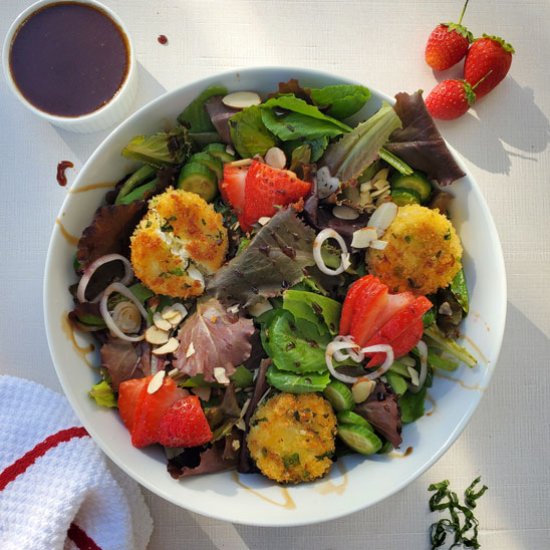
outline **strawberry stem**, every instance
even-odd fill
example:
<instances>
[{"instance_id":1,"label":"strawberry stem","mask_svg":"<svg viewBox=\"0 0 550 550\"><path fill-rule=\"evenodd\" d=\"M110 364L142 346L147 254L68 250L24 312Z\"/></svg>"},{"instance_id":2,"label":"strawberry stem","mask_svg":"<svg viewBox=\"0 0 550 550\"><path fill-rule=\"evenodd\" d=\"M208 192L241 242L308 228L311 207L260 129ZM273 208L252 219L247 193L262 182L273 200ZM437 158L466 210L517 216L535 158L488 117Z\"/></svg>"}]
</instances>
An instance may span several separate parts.
<instances>
[{"instance_id":1,"label":"strawberry stem","mask_svg":"<svg viewBox=\"0 0 550 550\"><path fill-rule=\"evenodd\" d=\"M469 0L466 0L461 12L460 17L458 21L458 25L460 25L464 16L467 6L469 2Z\"/></svg>"},{"instance_id":2,"label":"strawberry stem","mask_svg":"<svg viewBox=\"0 0 550 550\"><path fill-rule=\"evenodd\" d=\"M491 69L479 80L472 86L472 90L476 91L475 90L478 86L480 84L493 72L493 69Z\"/></svg>"}]
</instances>

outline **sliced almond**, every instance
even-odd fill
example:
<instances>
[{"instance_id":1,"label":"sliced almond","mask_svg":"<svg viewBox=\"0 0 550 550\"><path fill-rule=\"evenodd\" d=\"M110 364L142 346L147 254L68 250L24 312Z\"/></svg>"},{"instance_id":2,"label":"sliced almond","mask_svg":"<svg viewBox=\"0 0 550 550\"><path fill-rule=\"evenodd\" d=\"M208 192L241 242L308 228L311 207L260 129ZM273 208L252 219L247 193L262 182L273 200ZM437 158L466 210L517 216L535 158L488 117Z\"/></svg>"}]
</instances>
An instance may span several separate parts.
<instances>
[{"instance_id":1,"label":"sliced almond","mask_svg":"<svg viewBox=\"0 0 550 550\"><path fill-rule=\"evenodd\" d=\"M186 351L186 358L188 358L195 354L195 350L193 342L191 342L188 347Z\"/></svg>"},{"instance_id":2,"label":"sliced almond","mask_svg":"<svg viewBox=\"0 0 550 550\"><path fill-rule=\"evenodd\" d=\"M258 219L258 223L263 226L265 226L271 219L271 217L264 216Z\"/></svg>"},{"instance_id":3,"label":"sliced almond","mask_svg":"<svg viewBox=\"0 0 550 550\"><path fill-rule=\"evenodd\" d=\"M354 232L352 238L351 246L355 248L366 248L370 246L372 242L378 238L378 235L376 229L371 227L364 227Z\"/></svg>"},{"instance_id":4,"label":"sliced almond","mask_svg":"<svg viewBox=\"0 0 550 550\"><path fill-rule=\"evenodd\" d=\"M258 105L261 103L261 99L259 95L255 92L245 91L239 91L228 94L222 98L222 102L228 107L235 109L243 109L254 105Z\"/></svg>"},{"instance_id":5,"label":"sliced almond","mask_svg":"<svg viewBox=\"0 0 550 550\"><path fill-rule=\"evenodd\" d=\"M235 427L240 430L242 431L246 431L246 426L244 421L245 420L241 418L235 423Z\"/></svg>"},{"instance_id":6,"label":"sliced almond","mask_svg":"<svg viewBox=\"0 0 550 550\"><path fill-rule=\"evenodd\" d=\"M161 370L155 374L149 383L147 387L147 394L153 394L161 388L165 375L166 374L164 370Z\"/></svg>"},{"instance_id":7,"label":"sliced almond","mask_svg":"<svg viewBox=\"0 0 550 550\"><path fill-rule=\"evenodd\" d=\"M283 169L286 164L286 156L284 152L280 148L276 147L272 147L265 153L265 162L270 166L277 169Z\"/></svg>"},{"instance_id":8,"label":"sliced almond","mask_svg":"<svg viewBox=\"0 0 550 550\"><path fill-rule=\"evenodd\" d=\"M387 241L376 239L371 242L370 247L377 250L384 250L386 247L388 243Z\"/></svg>"},{"instance_id":9,"label":"sliced almond","mask_svg":"<svg viewBox=\"0 0 550 550\"><path fill-rule=\"evenodd\" d=\"M240 308L239 304L236 304L227 308L227 312L233 314L238 314Z\"/></svg>"},{"instance_id":10,"label":"sliced almond","mask_svg":"<svg viewBox=\"0 0 550 550\"><path fill-rule=\"evenodd\" d=\"M389 172L389 168L383 168L376 173L372 179L372 182L376 182L380 180L387 180L387 179Z\"/></svg>"},{"instance_id":11,"label":"sliced almond","mask_svg":"<svg viewBox=\"0 0 550 550\"><path fill-rule=\"evenodd\" d=\"M333 215L338 218L345 220L353 220L357 219L360 215L358 211L352 208L345 206L335 206L332 211Z\"/></svg>"},{"instance_id":12,"label":"sliced almond","mask_svg":"<svg viewBox=\"0 0 550 550\"><path fill-rule=\"evenodd\" d=\"M145 340L149 343L156 345L160 345L164 344L168 341L169 337L169 333L166 331L158 328L157 326L153 325L146 330L145 335Z\"/></svg>"},{"instance_id":13,"label":"sliced almond","mask_svg":"<svg viewBox=\"0 0 550 550\"><path fill-rule=\"evenodd\" d=\"M370 396L376 385L376 382L367 378L361 378L354 383L351 389L353 398L356 403L361 403L365 401Z\"/></svg>"},{"instance_id":14,"label":"sliced almond","mask_svg":"<svg viewBox=\"0 0 550 550\"><path fill-rule=\"evenodd\" d=\"M214 377L218 383L226 385L227 385L231 382L227 376L225 369L222 367L215 367L214 370Z\"/></svg>"},{"instance_id":15,"label":"sliced almond","mask_svg":"<svg viewBox=\"0 0 550 550\"><path fill-rule=\"evenodd\" d=\"M227 145L225 151L230 155L235 155L235 150L231 145Z\"/></svg>"},{"instance_id":16,"label":"sliced almond","mask_svg":"<svg viewBox=\"0 0 550 550\"><path fill-rule=\"evenodd\" d=\"M235 161L230 162L229 165L233 167L240 167L247 166L251 164L252 164L253 160L252 158L244 158L246 159L242 159Z\"/></svg>"},{"instance_id":17,"label":"sliced almond","mask_svg":"<svg viewBox=\"0 0 550 550\"><path fill-rule=\"evenodd\" d=\"M155 326L161 330L165 331L169 331L173 328L169 321L165 320L162 316L160 312L155 312L153 316L153 322Z\"/></svg>"},{"instance_id":18,"label":"sliced almond","mask_svg":"<svg viewBox=\"0 0 550 550\"><path fill-rule=\"evenodd\" d=\"M237 451L240 449L240 445L241 445L239 440L238 439L234 439L231 443L233 450Z\"/></svg>"},{"instance_id":19,"label":"sliced almond","mask_svg":"<svg viewBox=\"0 0 550 550\"><path fill-rule=\"evenodd\" d=\"M153 349L152 353L156 355L163 355L175 352L179 346L179 342L175 337L170 337L167 343L157 348Z\"/></svg>"}]
</instances>

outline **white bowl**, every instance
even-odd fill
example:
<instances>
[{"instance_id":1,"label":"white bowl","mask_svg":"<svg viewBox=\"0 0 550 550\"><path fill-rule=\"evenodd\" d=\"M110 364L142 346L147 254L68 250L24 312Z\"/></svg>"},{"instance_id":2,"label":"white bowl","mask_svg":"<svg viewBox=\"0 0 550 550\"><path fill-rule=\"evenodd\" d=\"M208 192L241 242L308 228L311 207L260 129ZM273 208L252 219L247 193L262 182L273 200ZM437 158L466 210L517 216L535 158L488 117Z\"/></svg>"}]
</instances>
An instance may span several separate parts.
<instances>
[{"instance_id":1,"label":"white bowl","mask_svg":"<svg viewBox=\"0 0 550 550\"><path fill-rule=\"evenodd\" d=\"M78 3L90 5L107 15L119 27L126 38L128 46L128 71L125 79L111 100L100 108L90 113L73 117L53 115L38 108L26 99L15 82L10 67L10 52L14 36L26 19L36 12L52 4L57 4L59 0L39 0L21 12L11 25L4 39L2 58L5 77L10 89L17 99L31 111L52 124L62 129L78 133L87 133L100 131L118 124L129 112L137 94L138 75L134 48L129 33L122 20L110 9L96 0L78 0Z\"/></svg>"},{"instance_id":2,"label":"white bowl","mask_svg":"<svg viewBox=\"0 0 550 550\"><path fill-rule=\"evenodd\" d=\"M132 164L120 156L121 149L135 135L153 132L172 124L181 110L207 86L221 84L232 90L273 91L279 82L297 77L303 85L316 86L351 82L346 79L311 70L284 68L254 68L214 76L182 87L157 99L141 109L119 127L101 144L82 169L63 205L52 234L46 267L44 294L45 319L49 344L56 370L67 397L84 425L107 455L127 473L154 493L186 509L208 516L242 524L273 526L291 526L330 520L370 506L399 491L430 467L451 445L462 431L479 403L495 367L503 335L506 310L506 293L504 263L497 233L487 206L475 181L468 175L450 187L455 196L452 208L452 217L464 244L464 263L471 296L471 312L463 326L466 342L481 362L473 369L462 366L450 376L460 382L436 377L429 394L436 404L433 413L404 428L402 451L412 446L413 452L404 459L378 456L372 459L350 456L338 461L329 478L313 483L283 489L258 475L243 475L227 472L174 481L166 471L166 462L160 449L139 450L132 447L128 433L115 412L97 407L86 394L99 377L94 369L90 368L69 337L64 319L73 304L67 288L76 281L72 266L75 245L65 232L78 236L89 223L105 192L104 188L82 191L87 185L99 182L115 182L129 171ZM373 90L368 110L372 113L387 96ZM78 344L87 344L85 337L77 335Z\"/></svg>"}]
</instances>

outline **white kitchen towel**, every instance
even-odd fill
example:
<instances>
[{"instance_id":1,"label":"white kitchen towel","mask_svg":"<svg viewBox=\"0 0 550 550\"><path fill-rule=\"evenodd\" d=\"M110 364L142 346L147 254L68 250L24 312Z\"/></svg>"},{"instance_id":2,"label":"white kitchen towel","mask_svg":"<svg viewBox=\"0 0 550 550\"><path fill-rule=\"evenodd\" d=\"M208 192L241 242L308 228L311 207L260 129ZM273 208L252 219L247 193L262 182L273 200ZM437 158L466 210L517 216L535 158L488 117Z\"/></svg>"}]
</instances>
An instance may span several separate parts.
<instances>
[{"instance_id":1,"label":"white kitchen towel","mask_svg":"<svg viewBox=\"0 0 550 550\"><path fill-rule=\"evenodd\" d=\"M104 456L77 419L64 397L34 382L9 376L0 376L0 550L145 550L152 531L152 520L139 488L130 478L117 483L108 467Z\"/></svg>"}]
</instances>

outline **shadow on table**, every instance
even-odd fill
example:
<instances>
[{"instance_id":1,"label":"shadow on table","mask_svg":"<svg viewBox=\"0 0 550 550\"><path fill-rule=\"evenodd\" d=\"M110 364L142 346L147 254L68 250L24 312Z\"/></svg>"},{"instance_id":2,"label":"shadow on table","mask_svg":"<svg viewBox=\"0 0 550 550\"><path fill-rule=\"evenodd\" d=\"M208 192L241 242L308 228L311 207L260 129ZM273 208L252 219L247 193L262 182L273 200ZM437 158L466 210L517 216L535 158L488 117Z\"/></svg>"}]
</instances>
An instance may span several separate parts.
<instances>
[{"instance_id":1,"label":"shadow on table","mask_svg":"<svg viewBox=\"0 0 550 550\"><path fill-rule=\"evenodd\" d=\"M535 153L540 153L546 149L550 140L550 122L538 105L532 89L528 87L522 88L512 77L507 77L496 89L482 99L473 108L475 115L470 111L464 117L451 121L438 121L438 126L445 138L467 159L480 168L493 173L509 174L513 157L518 157L536 162Z\"/></svg>"},{"instance_id":2,"label":"shadow on table","mask_svg":"<svg viewBox=\"0 0 550 550\"><path fill-rule=\"evenodd\" d=\"M114 127L111 127L103 131L86 134L81 134L55 128L57 132L73 153L80 162L84 163L102 141L113 131ZM139 77L137 97L127 118L144 105L166 92L166 90L142 64L138 62L138 73Z\"/></svg>"}]
</instances>

